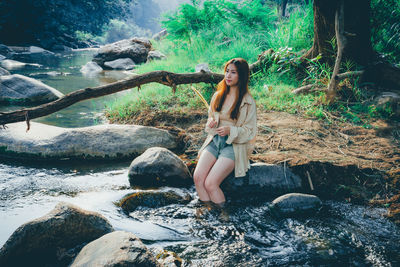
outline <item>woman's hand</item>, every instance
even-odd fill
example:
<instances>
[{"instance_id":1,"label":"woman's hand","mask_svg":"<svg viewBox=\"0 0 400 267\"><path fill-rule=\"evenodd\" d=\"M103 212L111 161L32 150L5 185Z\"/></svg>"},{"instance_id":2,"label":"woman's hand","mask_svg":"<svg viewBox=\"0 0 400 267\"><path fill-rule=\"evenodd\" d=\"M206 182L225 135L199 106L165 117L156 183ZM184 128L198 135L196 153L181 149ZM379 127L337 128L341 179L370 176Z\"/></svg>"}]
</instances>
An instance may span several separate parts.
<instances>
[{"instance_id":1,"label":"woman's hand","mask_svg":"<svg viewBox=\"0 0 400 267\"><path fill-rule=\"evenodd\" d=\"M217 125L217 121L213 118L209 118L207 124L207 125L209 128L213 128Z\"/></svg>"},{"instance_id":2,"label":"woman's hand","mask_svg":"<svg viewBox=\"0 0 400 267\"><path fill-rule=\"evenodd\" d=\"M222 126L224 127L220 127L216 129L216 133L220 136L225 136L230 134L230 127L228 126Z\"/></svg>"}]
</instances>

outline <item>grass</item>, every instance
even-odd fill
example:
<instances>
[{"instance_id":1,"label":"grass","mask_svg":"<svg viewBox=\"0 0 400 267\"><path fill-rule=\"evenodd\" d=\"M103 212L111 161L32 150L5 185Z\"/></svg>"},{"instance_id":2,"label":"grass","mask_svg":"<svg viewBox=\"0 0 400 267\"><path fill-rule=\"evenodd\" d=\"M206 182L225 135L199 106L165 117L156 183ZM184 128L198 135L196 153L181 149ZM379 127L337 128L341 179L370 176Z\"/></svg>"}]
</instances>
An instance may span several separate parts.
<instances>
[{"instance_id":1,"label":"grass","mask_svg":"<svg viewBox=\"0 0 400 267\"><path fill-rule=\"evenodd\" d=\"M247 60L250 64L256 61L260 53L272 47L280 60L274 63L269 68L252 75L250 87L251 92L260 108L266 111L272 110L300 114L307 117L331 121L329 113L339 116L341 120L368 127L370 120L377 118L390 118L393 114L389 107L379 109L364 99L368 98L358 87L357 82L341 92L343 99L352 99L352 103L340 102L330 106L324 104L325 93L318 93L303 95L295 95L290 92L304 83L318 83L327 87L332 70L330 67L311 60L304 79L298 77L299 69L295 67L299 52L309 48L312 44L313 27L312 4L305 7L293 5L291 14L289 18L278 18L274 7L267 15L271 17L264 20L270 24L262 26L263 30L251 31L247 22L240 25L240 20L229 23L218 21L219 25L213 25L191 31L179 36L171 34L160 42L152 41L154 48L165 54L168 59L157 61L153 61L139 66L135 72L140 74L156 70L165 70L178 73L195 72L195 66L200 63L208 63L212 72L222 73L225 62L234 57L241 57ZM202 109L206 112L204 105L191 89L189 85L182 85L178 86L176 93L172 94L172 88L159 84L143 85L140 91L133 89L123 97L107 104L107 115L112 121L119 118L123 120L136 115L145 110L156 110L172 112L187 112L191 109ZM209 84L196 84L194 85L204 96L209 103L216 86ZM343 62L343 70L349 70L355 67L351 62ZM188 18L181 18L181 23L191 23Z\"/></svg>"}]
</instances>

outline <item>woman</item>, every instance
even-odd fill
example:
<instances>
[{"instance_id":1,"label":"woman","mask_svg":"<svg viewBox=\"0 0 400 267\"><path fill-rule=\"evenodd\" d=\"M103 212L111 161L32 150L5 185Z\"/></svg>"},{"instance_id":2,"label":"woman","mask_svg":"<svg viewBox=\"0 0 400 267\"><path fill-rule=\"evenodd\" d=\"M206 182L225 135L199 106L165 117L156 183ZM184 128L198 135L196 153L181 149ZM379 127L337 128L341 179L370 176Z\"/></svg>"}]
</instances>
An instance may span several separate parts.
<instances>
[{"instance_id":1,"label":"woman","mask_svg":"<svg viewBox=\"0 0 400 267\"><path fill-rule=\"evenodd\" d=\"M213 95L208 113L209 115L205 130L209 134L199 152L199 158L198 163L194 172L194 180L197 192L201 201L206 202L211 201L219 206L225 204L225 197L219 186L228 175L234 170L235 177L241 177L245 176L247 171L250 167L248 156L252 152L257 130L256 123L256 105L254 100L248 90L249 74L249 65L243 58L234 58L227 62L224 69L225 77L218 85L217 92Z\"/></svg>"}]
</instances>

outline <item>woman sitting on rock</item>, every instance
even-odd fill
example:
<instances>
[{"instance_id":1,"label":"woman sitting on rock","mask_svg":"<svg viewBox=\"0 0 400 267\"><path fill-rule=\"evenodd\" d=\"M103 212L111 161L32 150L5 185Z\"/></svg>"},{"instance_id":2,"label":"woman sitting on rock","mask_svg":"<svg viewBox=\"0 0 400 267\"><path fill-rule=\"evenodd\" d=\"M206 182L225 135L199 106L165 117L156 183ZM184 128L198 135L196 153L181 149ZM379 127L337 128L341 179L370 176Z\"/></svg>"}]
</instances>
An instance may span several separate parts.
<instances>
[{"instance_id":1,"label":"woman sitting on rock","mask_svg":"<svg viewBox=\"0 0 400 267\"><path fill-rule=\"evenodd\" d=\"M256 121L256 104L248 89L249 75L250 75L248 62L241 58L234 58L227 62L224 69L225 75L224 79L218 84L217 92L213 95L208 113L209 115L205 130L209 134L200 150L198 163L194 172L194 180L197 192L201 201L206 202L212 201L214 203L221 206L225 203L225 198L224 194L220 188L220 185L227 176L234 170L235 177L241 177L245 176L247 171L250 167L249 160L249 155L253 150L255 138L257 130Z\"/></svg>"}]
</instances>

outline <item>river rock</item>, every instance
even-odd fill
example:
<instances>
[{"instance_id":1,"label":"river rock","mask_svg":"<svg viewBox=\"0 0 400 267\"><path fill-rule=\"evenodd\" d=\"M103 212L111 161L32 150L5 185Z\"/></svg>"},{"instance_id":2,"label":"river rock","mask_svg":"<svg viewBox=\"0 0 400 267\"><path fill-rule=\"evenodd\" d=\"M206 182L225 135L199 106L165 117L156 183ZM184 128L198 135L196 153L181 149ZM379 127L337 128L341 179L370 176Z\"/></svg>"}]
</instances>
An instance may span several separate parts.
<instances>
[{"instance_id":1,"label":"river rock","mask_svg":"<svg viewBox=\"0 0 400 267\"><path fill-rule=\"evenodd\" d=\"M92 61L91 61L87 63L80 69L81 74L82 72L83 74L84 75L90 77L97 75L97 74L102 72L103 70L98 64Z\"/></svg>"},{"instance_id":2,"label":"river rock","mask_svg":"<svg viewBox=\"0 0 400 267\"><path fill-rule=\"evenodd\" d=\"M116 231L105 235L98 239L88 244L83 248L74 261L71 266L72 267L94 266L99 267L141 266L145 267L160 266L155 258L148 250L138 237L131 233L123 231Z\"/></svg>"},{"instance_id":3,"label":"river rock","mask_svg":"<svg viewBox=\"0 0 400 267\"><path fill-rule=\"evenodd\" d=\"M2 89L0 92L0 102L8 102L33 103L44 103L59 99L63 94L57 90L45 84L40 81L18 74L10 75L0 76L0 86Z\"/></svg>"},{"instance_id":4,"label":"river rock","mask_svg":"<svg viewBox=\"0 0 400 267\"><path fill-rule=\"evenodd\" d=\"M23 158L37 158L41 159L45 158L62 159L96 159L109 160L125 158L132 158L142 153L150 147L157 146L162 146L170 149L174 149L178 147L178 143L175 137L165 130L149 127L134 125L118 125L114 124L106 125L101 125L79 128L64 128L33 122L30 123L30 129L27 133L25 121L17 123L7 124L7 128L0 130L0 156Z\"/></svg>"},{"instance_id":5,"label":"river rock","mask_svg":"<svg viewBox=\"0 0 400 267\"><path fill-rule=\"evenodd\" d=\"M152 38L153 39L157 41L161 40L162 38L168 34L167 29L164 29L159 32L153 35Z\"/></svg>"},{"instance_id":6,"label":"river rock","mask_svg":"<svg viewBox=\"0 0 400 267\"><path fill-rule=\"evenodd\" d=\"M5 69L4 69L0 67L0 76L9 75L11 75L11 73Z\"/></svg>"},{"instance_id":7,"label":"river rock","mask_svg":"<svg viewBox=\"0 0 400 267\"><path fill-rule=\"evenodd\" d=\"M271 207L271 211L276 214L287 217L290 216L296 216L310 214L317 212L321 207L322 203L320 199L316 196L312 195L297 193L290 193L279 197L272 201Z\"/></svg>"},{"instance_id":8,"label":"river rock","mask_svg":"<svg viewBox=\"0 0 400 267\"><path fill-rule=\"evenodd\" d=\"M209 65L206 63L201 63L195 66L195 72L210 72Z\"/></svg>"},{"instance_id":9,"label":"river rock","mask_svg":"<svg viewBox=\"0 0 400 267\"><path fill-rule=\"evenodd\" d=\"M182 259L176 253L171 251L163 250L163 251L158 254L157 254L156 258L159 263L164 267L179 267L183 266L184 263Z\"/></svg>"},{"instance_id":10,"label":"river rock","mask_svg":"<svg viewBox=\"0 0 400 267\"><path fill-rule=\"evenodd\" d=\"M51 55L56 55L53 52L46 50L40 47L34 46L30 46L28 49L28 53L33 54L38 54L36 53Z\"/></svg>"},{"instance_id":11,"label":"river rock","mask_svg":"<svg viewBox=\"0 0 400 267\"><path fill-rule=\"evenodd\" d=\"M174 191L171 190L167 191L144 191L126 195L119 203L119 205L126 213L130 213L139 207L144 207L155 208L169 205L174 204L188 204L192 199L190 195L186 194L182 195Z\"/></svg>"},{"instance_id":12,"label":"river rock","mask_svg":"<svg viewBox=\"0 0 400 267\"><path fill-rule=\"evenodd\" d=\"M4 60L5 58L6 60L6 57L0 54L0 61Z\"/></svg>"},{"instance_id":13,"label":"river rock","mask_svg":"<svg viewBox=\"0 0 400 267\"><path fill-rule=\"evenodd\" d=\"M176 155L167 149L160 147L153 147L148 149L141 155L132 161L129 170L129 181L131 186L179 186L193 184L189 170L183 161Z\"/></svg>"},{"instance_id":14,"label":"river rock","mask_svg":"<svg viewBox=\"0 0 400 267\"><path fill-rule=\"evenodd\" d=\"M13 55L14 53L14 51L12 49L5 45L1 44L0 45L0 54L4 55L5 57L9 57Z\"/></svg>"},{"instance_id":15,"label":"river rock","mask_svg":"<svg viewBox=\"0 0 400 267\"><path fill-rule=\"evenodd\" d=\"M108 67L103 64L108 61L112 61L121 58L130 58L133 62L137 64L146 62L149 51L152 49L152 45L150 41L146 39L142 38L132 38L123 40L110 44L104 46L99 49L97 54L94 57L93 61L102 67L107 68Z\"/></svg>"},{"instance_id":16,"label":"river rock","mask_svg":"<svg viewBox=\"0 0 400 267\"><path fill-rule=\"evenodd\" d=\"M167 58L164 54L159 51L150 51L147 58L147 61L158 60L166 59Z\"/></svg>"},{"instance_id":17,"label":"river rock","mask_svg":"<svg viewBox=\"0 0 400 267\"><path fill-rule=\"evenodd\" d=\"M222 190L228 194L233 196L236 198L239 196L271 198L290 192L293 192L301 189L301 178L292 172L287 168L277 165L261 163L252 163L250 169L245 177L236 178L231 176L225 179L221 186Z\"/></svg>"},{"instance_id":18,"label":"river rock","mask_svg":"<svg viewBox=\"0 0 400 267\"><path fill-rule=\"evenodd\" d=\"M21 62L9 59L5 59L0 62L1 66L9 70L11 70L21 68L26 66L26 63Z\"/></svg>"},{"instance_id":19,"label":"river rock","mask_svg":"<svg viewBox=\"0 0 400 267\"><path fill-rule=\"evenodd\" d=\"M111 69L115 69L130 70L134 68L135 67L135 63L129 58L121 58L111 61L104 62L104 66Z\"/></svg>"},{"instance_id":20,"label":"river rock","mask_svg":"<svg viewBox=\"0 0 400 267\"><path fill-rule=\"evenodd\" d=\"M46 266L51 264L64 266L59 261L66 261L70 262L72 258L66 259L61 257L63 252L72 250L75 248L81 248L84 244L92 241L114 230L109 222L100 214L83 210L78 207L67 203L61 202L51 212L44 216L24 224L17 229L6 242L0 251L0 266Z\"/></svg>"}]
</instances>

